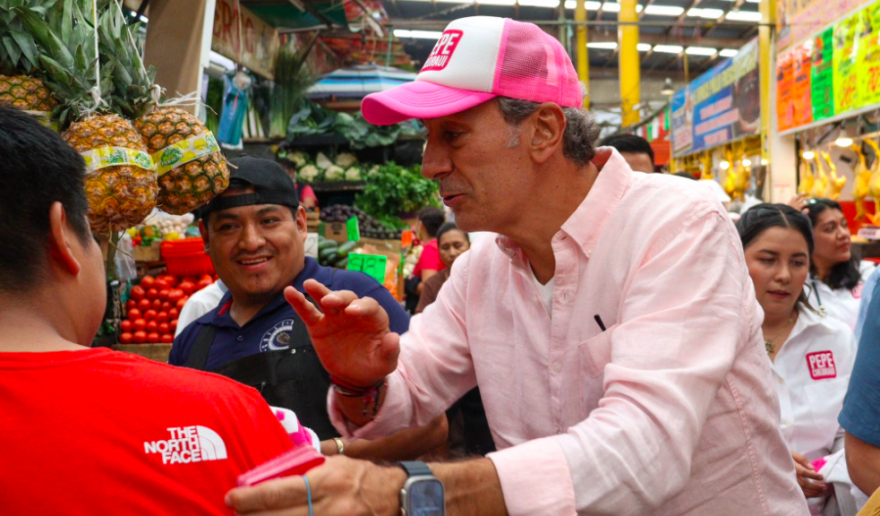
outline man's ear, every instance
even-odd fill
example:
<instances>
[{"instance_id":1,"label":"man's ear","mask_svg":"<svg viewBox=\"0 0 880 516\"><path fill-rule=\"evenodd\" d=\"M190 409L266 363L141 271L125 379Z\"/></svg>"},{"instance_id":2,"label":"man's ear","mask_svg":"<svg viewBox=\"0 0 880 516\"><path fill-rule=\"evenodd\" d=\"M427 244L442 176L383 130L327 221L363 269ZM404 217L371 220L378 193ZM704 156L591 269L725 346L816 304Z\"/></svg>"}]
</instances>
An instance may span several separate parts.
<instances>
[{"instance_id":1,"label":"man's ear","mask_svg":"<svg viewBox=\"0 0 880 516\"><path fill-rule=\"evenodd\" d=\"M61 202L54 202L50 207L49 218L50 222L49 245L49 254L54 265L60 267L62 271L75 276L81 271L81 264L72 245L76 245L77 250L83 248L78 241L72 244L72 240L78 238L74 230L70 227L66 212Z\"/></svg>"},{"instance_id":2,"label":"man's ear","mask_svg":"<svg viewBox=\"0 0 880 516\"><path fill-rule=\"evenodd\" d=\"M544 163L562 147L564 134L567 123L561 107L552 103L544 103L529 117L531 124L529 150L533 160L539 163Z\"/></svg>"},{"instance_id":3,"label":"man's ear","mask_svg":"<svg viewBox=\"0 0 880 516\"><path fill-rule=\"evenodd\" d=\"M306 240L308 231L307 218L307 214L305 210L302 206L299 206L294 217L297 228L300 234L300 237L303 242Z\"/></svg>"},{"instance_id":4,"label":"man's ear","mask_svg":"<svg viewBox=\"0 0 880 516\"><path fill-rule=\"evenodd\" d=\"M202 240L203 240L205 252L207 253L209 249L209 241L210 239L208 230L204 222L206 221L203 219L201 219L198 226Z\"/></svg>"}]
</instances>

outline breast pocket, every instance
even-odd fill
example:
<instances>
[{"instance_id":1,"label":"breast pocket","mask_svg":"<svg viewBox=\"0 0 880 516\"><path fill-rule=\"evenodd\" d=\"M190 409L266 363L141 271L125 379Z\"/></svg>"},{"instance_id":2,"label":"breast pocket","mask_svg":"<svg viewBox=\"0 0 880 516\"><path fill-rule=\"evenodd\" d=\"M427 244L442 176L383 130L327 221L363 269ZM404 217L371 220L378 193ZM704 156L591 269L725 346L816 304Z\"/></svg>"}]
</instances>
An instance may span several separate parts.
<instances>
[{"instance_id":1,"label":"breast pocket","mask_svg":"<svg viewBox=\"0 0 880 516\"><path fill-rule=\"evenodd\" d=\"M610 362L611 358L612 335L614 328L611 328L580 344L575 348L576 358L578 362L582 405L591 410L596 407L604 392L603 383L605 366Z\"/></svg>"},{"instance_id":2,"label":"breast pocket","mask_svg":"<svg viewBox=\"0 0 880 516\"><path fill-rule=\"evenodd\" d=\"M848 385L848 378L838 378L818 380L805 386L804 390L814 425L824 436L832 440L838 428L838 415L842 409L843 401Z\"/></svg>"}]
</instances>

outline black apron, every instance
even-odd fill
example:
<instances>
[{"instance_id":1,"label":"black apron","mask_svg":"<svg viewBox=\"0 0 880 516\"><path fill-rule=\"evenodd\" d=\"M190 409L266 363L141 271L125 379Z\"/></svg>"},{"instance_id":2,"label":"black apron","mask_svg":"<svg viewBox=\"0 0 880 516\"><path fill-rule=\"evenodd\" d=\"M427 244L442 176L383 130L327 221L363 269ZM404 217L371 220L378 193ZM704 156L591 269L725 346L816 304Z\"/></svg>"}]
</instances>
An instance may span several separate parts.
<instances>
[{"instance_id":1,"label":"black apron","mask_svg":"<svg viewBox=\"0 0 880 516\"><path fill-rule=\"evenodd\" d=\"M301 424L313 430L322 441L340 436L330 421L327 411L327 394L331 385L329 374L322 365L313 346L305 324L294 311L293 317L294 321L290 337L291 348L259 353L229 362L213 369L206 369L208 356L216 334L216 327L209 325L203 326L197 335L185 366L194 369L216 373L257 389L269 405L290 409L295 413Z\"/></svg>"}]
</instances>

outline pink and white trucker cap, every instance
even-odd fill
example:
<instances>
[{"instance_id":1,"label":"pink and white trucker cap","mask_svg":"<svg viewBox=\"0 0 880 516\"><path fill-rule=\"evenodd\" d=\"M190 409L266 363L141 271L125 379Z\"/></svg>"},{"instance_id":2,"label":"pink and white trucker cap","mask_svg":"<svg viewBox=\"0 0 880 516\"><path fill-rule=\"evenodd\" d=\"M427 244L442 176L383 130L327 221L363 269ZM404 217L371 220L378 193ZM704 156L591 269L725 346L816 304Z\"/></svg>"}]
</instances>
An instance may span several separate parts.
<instances>
[{"instance_id":1,"label":"pink and white trucker cap","mask_svg":"<svg viewBox=\"0 0 880 516\"><path fill-rule=\"evenodd\" d=\"M463 111L498 96L538 102L552 102L564 107L581 107L583 100L582 89L571 61L564 48L558 41L535 25L497 17L478 16L459 19L449 23L414 81L383 92L370 94L362 101L362 111L366 120L377 125L391 125L410 118L430 119L445 116Z\"/></svg>"}]
</instances>

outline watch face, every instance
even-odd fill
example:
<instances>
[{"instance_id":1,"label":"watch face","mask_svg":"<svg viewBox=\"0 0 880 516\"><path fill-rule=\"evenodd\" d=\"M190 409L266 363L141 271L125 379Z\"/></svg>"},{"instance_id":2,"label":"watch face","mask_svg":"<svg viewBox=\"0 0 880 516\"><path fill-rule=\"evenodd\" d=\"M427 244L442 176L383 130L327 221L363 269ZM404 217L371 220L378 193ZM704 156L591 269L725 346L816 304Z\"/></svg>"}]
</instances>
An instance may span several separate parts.
<instances>
[{"instance_id":1,"label":"watch face","mask_svg":"<svg viewBox=\"0 0 880 516\"><path fill-rule=\"evenodd\" d=\"M443 516L445 512L444 491L442 483L438 480L434 479L417 481L410 487L409 491L410 511L407 513L411 516Z\"/></svg>"}]
</instances>

